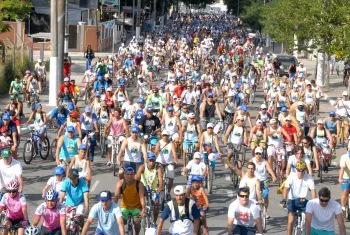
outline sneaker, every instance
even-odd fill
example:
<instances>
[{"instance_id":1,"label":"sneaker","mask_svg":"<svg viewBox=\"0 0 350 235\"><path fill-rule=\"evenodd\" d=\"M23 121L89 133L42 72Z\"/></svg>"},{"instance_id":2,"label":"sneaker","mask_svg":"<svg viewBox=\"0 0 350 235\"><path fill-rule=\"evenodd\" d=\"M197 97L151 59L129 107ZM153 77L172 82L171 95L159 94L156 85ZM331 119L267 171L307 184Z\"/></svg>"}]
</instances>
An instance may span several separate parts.
<instances>
[{"instance_id":1,"label":"sneaker","mask_svg":"<svg viewBox=\"0 0 350 235\"><path fill-rule=\"evenodd\" d=\"M112 165L111 161L108 161L106 165L109 166L111 166Z\"/></svg>"},{"instance_id":2,"label":"sneaker","mask_svg":"<svg viewBox=\"0 0 350 235\"><path fill-rule=\"evenodd\" d=\"M265 219L270 219L270 216L267 212L265 216L267 218Z\"/></svg>"}]
</instances>

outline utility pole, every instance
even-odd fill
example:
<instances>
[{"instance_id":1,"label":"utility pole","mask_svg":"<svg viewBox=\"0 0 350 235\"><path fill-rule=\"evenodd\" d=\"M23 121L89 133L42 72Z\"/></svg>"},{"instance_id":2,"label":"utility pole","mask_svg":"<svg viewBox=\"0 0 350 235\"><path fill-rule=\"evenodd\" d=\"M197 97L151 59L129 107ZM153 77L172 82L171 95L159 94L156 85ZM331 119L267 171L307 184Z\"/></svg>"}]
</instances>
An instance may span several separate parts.
<instances>
[{"instance_id":1,"label":"utility pole","mask_svg":"<svg viewBox=\"0 0 350 235\"><path fill-rule=\"evenodd\" d=\"M157 0L153 0L153 9L152 16L153 26L153 30L155 29L156 23L156 17L157 11L156 13L157 4Z\"/></svg>"},{"instance_id":2,"label":"utility pole","mask_svg":"<svg viewBox=\"0 0 350 235\"><path fill-rule=\"evenodd\" d=\"M136 18L137 16L136 23L136 37L137 39L140 38L141 25L140 18L141 20L140 14L141 16L141 0L137 0L137 14Z\"/></svg>"},{"instance_id":3,"label":"utility pole","mask_svg":"<svg viewBox=\"0 0 350 235\"><path fill-rule=\"evenodd\" d=\"M65 40L64 47L64 56L67 57L68 57L68 47L69 39L68 41L69 37L68 39L69 32L68 17L68 0L65 0L65 33L64 42Z\"/></svg>"},{"instance_id":4,"label":"utility pole","mask_svg":"<svg viewBox=\"0 0 350 235\"><path fill-rule=\"evenodd\" d=\"M239 10L240 6L240 0L237 0L237 8L236 17L239 17L240 9Z\"/></svg>"},{"instance_id":5,"label":"utility pole","mask_svg":"<svg viewBox=\"0 0 350 235\"><path fill-rule=\"evenodd\" d=\"M132 34L136 33L135 32L134 29L135 31L135 0L133 0L132 5L133 3L132 8Z\"/></svg>"},{"instance_id":6,"label":"utility pole","mask_svg":"<svg viewBox=\"0 0 350 235\"><path fill-rule=\"evenodd\" d=\"M51 18L50 18L51 40L51 50L50 65L49 92L49 106L57 106L57 101L56 97L58 85L57 80L57 74L58 70L57 69L58 53L57 46L58 42L57 25L57 0L51 0L50 5L50 12Z\"/></svg>"},{"instance_id":7,"label":"utility pole","mask_svg":"<svg viewBox=\"0 0 350 235\"><path fill-rule=\"evenodd\" d=\"M58 51L58 68L57 79L58 85L62 80L63 82L63 72L64 52L65 32L65 5L66 1L64 0L58 0L57 5L57 25L58 31L57 29L58 35L58 47L57 45Z\"/></svg>"}]
</instances>

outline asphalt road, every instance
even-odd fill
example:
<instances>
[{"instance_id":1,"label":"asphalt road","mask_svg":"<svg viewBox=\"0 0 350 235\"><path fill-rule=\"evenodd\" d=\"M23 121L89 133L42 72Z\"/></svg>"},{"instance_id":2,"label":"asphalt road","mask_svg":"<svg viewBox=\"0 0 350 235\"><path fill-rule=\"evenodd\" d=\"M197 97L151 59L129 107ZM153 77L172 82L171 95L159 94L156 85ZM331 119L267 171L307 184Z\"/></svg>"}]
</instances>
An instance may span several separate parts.
<instances>
[{"instance_id":1,"label":"asphalt road","mask_svg":"<svg viewBox=\"0 0 350 235\"><path fill-rule=\"evenodd\" d=\"M228 170L220 163L218 163L215 174L213 194L209 195L210 207L208 214L208 223L210 234L225 234L226 230L227 212L229 204L236 198L237 193L231 182L231 176ZM43 161L39 158L35 158L30 165L26 165L21 160L24 171L24 192L26 196L28 204L28 209L31 219L36 207L42 202L41 195L41 191L44 186L51 175L56 163L50 160ZM106 158L101 158L99 153L97 152L93 166L93 178L90 190L90 199L91 205L97 201L97 196L100 191L107 189L113 191L118 178L113 176L112 169L105 166L106 162ZM285 234L287 221L286 212L279 206L280 196L276 194L277 186L272 185L270 189L270 207L268 212L271 217L268 222L268 227L267 234ZM340 199L340 190L337 184L337 178L338 168L333 166L325 177L324 183L319 183L318 179L315 180L317 189L326 186L330 188L333 198ZM81 80L85 65L85 61L80 57L72 57L73 61L72 74L78 82ZM260 87L257 94L256 101L248 110L255 119L258 108L262 102L263 98L262 90ZM321 101L320 115L325 117L327 112L331 110L329 103L325 101ZM178 167L175 182L175 184L183 184L186 182L184 177L180 175ZM338 157L333 161L336 165L339 161L340 154L346 150L338 148L337 151ZM57 130L49 130L49 135L51 141L57 132ZM41 98L43 104L48 104L48 96L44 94ZM19 152L20 159L22 159L23 144L23 140ZM1 105L7 103L7 99L2 98L0 101ZM345 223L349 232L350 230L350 222ZM51 108L43 106L46 111ZM81 103L77 105L82 107L85 106ZM251 158L248 152L246 157ZM166 224L165 229L169 226ZM26 113L30 112L26 109Z\"/></svg>"}]
</instances>

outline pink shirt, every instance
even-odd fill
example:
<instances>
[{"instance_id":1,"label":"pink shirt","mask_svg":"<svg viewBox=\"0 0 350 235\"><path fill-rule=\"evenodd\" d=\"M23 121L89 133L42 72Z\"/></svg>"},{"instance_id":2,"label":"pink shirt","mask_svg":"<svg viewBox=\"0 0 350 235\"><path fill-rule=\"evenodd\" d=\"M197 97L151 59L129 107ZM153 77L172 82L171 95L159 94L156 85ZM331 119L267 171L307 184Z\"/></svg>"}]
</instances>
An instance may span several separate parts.
<instances>
[{"instance_id":1,"label":"pink shirt","mask_svg":"<svg viewBox=\"0 0 350 235\"><path fill-rule=\"evenodd\" d=\"M22 210L23 209L27 207L25 196L23 194L17 193L17 195L13 198L10 197L8 193L5 193L0 202L0 209L4 210L6 207L6 217L10 218L12 220L19 220L24 219L24 216Z\"/></svg>"},{"instance_id":2,"label":"pink shirt","mask_svg":"<svg viewBox=\"0 0 350 235\"><path fill-rule=\"evenodd\" d=\"M43 227L44 227L51 231L56 229L60 228L60 217L64 217L66 216L65 207L61 204L57 203L56 207L51 209L48 209L45 202L38 206L35 212L35 217L43 217Z\"/></svg>"},{"instance_id":3,"label":"pink shirt","mask_svg":"<svg viewBox=\"0 0 350 235\"><path fill-rule=\"evenodd\" d=\"M125 132L123 124L123 118L121 118L118 120L114 117L113 117L111 125L111 135L114 136L122 134Z\"/></svg>"}]
</instances>

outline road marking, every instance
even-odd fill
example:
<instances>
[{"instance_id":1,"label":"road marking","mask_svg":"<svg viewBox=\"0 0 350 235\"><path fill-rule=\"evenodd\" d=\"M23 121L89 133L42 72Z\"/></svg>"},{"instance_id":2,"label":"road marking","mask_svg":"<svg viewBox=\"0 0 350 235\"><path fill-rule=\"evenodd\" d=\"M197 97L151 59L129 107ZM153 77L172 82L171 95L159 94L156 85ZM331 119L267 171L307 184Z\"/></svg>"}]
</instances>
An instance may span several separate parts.
<instances>
[{"instance_id":1,"label":"road marking","mask_svg":"<svg viewBox=\"0 0 350 235\"><path fill-rule=\"evenodd\" d=\"M90 192L94 192L94 191L99 183L101 181L97 180L96 180L91 188Z\"/></svg>"},{"instance_id":2,"label":"road marking","mask_svg":"<svg viewBox=\"0 0 350 235\"><path fill-rule=\"evenodd\" d=\"M233 190L227 190L227 196L230 197L234 197L234 193Z\"/></svg>"},{"instance_id":3,"label":"road marking","mask_svg":"<svg viewBox=\"0 0 350 235\"><path fill-rule=\"evenodd\" d=\"M229 175L225 175L225 181L231 181L231 176Z\"/></svg>"},{"instance_id":4,"label":"road marking","mask_svg":"<svg viewBox=\"0 0 350 235\"><path fill-rule=\"evenodd\" d=\"M331 99L330 98L329 102L333 107L336 103L336 101Z\"/></svg>"}]
</instances>

